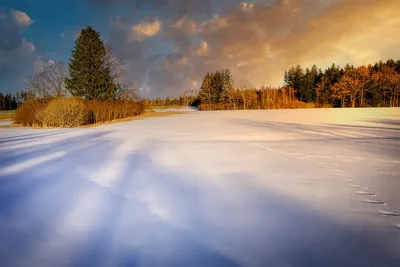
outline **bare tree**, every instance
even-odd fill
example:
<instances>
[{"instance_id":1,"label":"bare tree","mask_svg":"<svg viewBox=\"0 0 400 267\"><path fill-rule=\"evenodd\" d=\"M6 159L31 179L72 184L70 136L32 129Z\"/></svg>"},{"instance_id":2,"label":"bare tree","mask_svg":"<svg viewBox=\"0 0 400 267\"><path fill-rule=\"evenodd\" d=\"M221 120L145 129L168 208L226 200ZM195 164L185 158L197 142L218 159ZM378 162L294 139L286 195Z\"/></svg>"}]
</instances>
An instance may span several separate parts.
<instances>
[{"instance_id":1,"label":"bare tree","mask_svg":"<svg viewBox=\"0 0 400 267\"><path fill-rule=\"evenodd\" d=\"M107 68L109 68L111 75L111 77L114 81L117 87L115 94L115 99L123 101L130 100L139 100L139 92L138 87L134 80L128 78L126 73L125 68L126 63L119 57L114 53L110 44L106 44L106 58L105 60Z\"/></svg>"},{"instance_id":2,"label":"bare tree","mask_svg":"<svg viewBox=\"0 0 400 267\"><path fill-rule=\"evenodd\" d=\"M317 84L316 91L317 100L318 104L323 105L329 104L328 103L329 101L332 93L330 89L329 78L324 75L319 83Z\"/></svg>"},{"instance_id":3,"label":"bare tree","mask_svg":"<svg viewBox=\"0 0 400 267\"><path fill-rule=\"evenodd\" d=\"M28 90L34 93L36 97L43 99L49 99L59 97L65 97L67 94L65 87L64 81L67 76L67 73L64 62L60 61L52 62L54 61L49 61L49 63L45 64L41 69L32 76L28 78Z\"/></svg>"},{"instance_id":4,"label":"bare tree","mask_svg":"<svg viewBox=\"0 0 400 267\"><path fill-rule=\"evenodd\" d=\"M357 68L358 78L360 82L360 107L364 107L365 97L366 92L369 90L369 86L371 82L371 75L369 67L361 66Z\"/></svg>"},{"instance_id":5,"label":"bare tree","mask_svg":"<svg viewBox=\"0 0 400 267\"><path fill-rule=\"evenodd\" d=\"M116 100L124 101L131 100L138 100L139 98L139 92L138 88L136 84L133 80L127 79L126 79L122 82L118 83L118 87L115 96Z\"/></svg>"},{"instance_id":6,"label":"bare tree","mask_svg":"<svg viewBox=\"0 0 400 267\"><path fill-rule=\"evenodd\" d=\"M400 87L400 74L396 72L392 72L389 77L390 85L391 83L390 90L390 107L395 107L399 106Z\"/></svg>"},{"instance_id":7,"label":"bare tree","mask_svg":"<svg viewBox=\"0 0 400 267\"><path fill-rule=\"evenodd\" d=\"M333 97L341 101L341 107L344 108L346 107L346 100L352 92L350 88L353 88L353 79L348 76L344 76L332 87L333 91ZM354 94L351 95L354 97ZM352 99L352 101L356 101L354 100Z\"/></svg>"},{"instance_id":8,"label":"bare tree","mask_svg":"<svg viewBox=\"0 0 400 267\"><path fill-rule=\"evenodd\" d=\"M126 73L124 69L125 63L122 59L115 54L114 53L110 44L106 44L105 46L106 50L105 63L107 68L109 68L111 75L111 77L114 81L119 82L126 76Z\"/></svg>"}]
</instances>

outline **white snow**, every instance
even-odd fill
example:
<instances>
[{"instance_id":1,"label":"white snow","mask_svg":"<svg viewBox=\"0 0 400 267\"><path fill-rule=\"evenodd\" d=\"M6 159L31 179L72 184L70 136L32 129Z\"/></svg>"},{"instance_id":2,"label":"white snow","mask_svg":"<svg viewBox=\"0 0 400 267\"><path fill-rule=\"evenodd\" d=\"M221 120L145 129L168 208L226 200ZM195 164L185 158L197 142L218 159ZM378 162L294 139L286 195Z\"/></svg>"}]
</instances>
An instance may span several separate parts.
<instances>
[{"instance_id":1,"label":"white snow","mask_svg":"<svg viewBox=\"0 0 400 267\"><path fill-rule=\"evenodd\" d=\"M0 120L0 126L10 126L14 123L13 122L12 120Z\"/></svg>"},{"instance_id":2,"label":"white snow","mask_svg":"<svg viewBox=\"0 0 400 267\"><path fill-rule=\"evenodd\" d=\"M400 108L387 109L342 109L188 112L178 115L105 125L94 128L78 129L42 129L5 128L0 131L0 266L223 266L400 266Z\"/></svg>"},{"instance_id":3,"label":"white snow","mask_svg":"<svg viewBox=\"0 0 400 267\"><path fill-rule=\"evenodd\" d=\"M58 151L60 152L51 153L53 154L33 158L20 163L17 163L0 169L0 176L4 176L9 175L15 173L23 172L25 170L33 167L40 164L44 164L45 162L50 161L54 159L59 158L65 155L66 154L62 151Z\"/></svg>"},{"instance_id":4,"label":"white snow","mask_svg":"<svg viewBox=\"0 0 400 267\"><path fill-rule=\"evenodd\" d=\"M199 111L196 107L192 107L188 106L190 107L177 107L159 108L153 108L152 111L155 112L192 112Z\"/></svg>"}]
</instances>

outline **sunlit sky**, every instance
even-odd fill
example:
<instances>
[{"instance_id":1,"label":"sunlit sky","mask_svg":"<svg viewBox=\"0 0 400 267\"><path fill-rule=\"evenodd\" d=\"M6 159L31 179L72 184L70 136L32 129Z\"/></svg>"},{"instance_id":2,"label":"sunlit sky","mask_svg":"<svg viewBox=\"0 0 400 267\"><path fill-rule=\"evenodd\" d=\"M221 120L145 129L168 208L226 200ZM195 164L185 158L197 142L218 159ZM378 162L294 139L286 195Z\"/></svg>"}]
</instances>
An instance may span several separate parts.
<instances>
[{"instance_id":1,"label":"sunlit sky","mask_svg":"<svg viewBox=\"0 0 400 267\"><path fill-rule=\"evenodd\" d=\"M334 62L340 65L347 63L358 65L372 63L390 58L400 59L400 15L400 0L262 0L247 2L236 0L22 0L0 0L0 91L4 93L22 90L26 85L26 77L51 60L68 60L76 37L81 28L91 25L102 34L102 38L112 45L115 53L126 61L127 75L144 89L145 94L152 97L182 94L186 90L198 88L205 73L223 68L231 68L236 84L248 81L255 86L281 84L284 70L293 65L311 66L315 63L318 67L325 68Z\"/></svg>"}]
</instances>

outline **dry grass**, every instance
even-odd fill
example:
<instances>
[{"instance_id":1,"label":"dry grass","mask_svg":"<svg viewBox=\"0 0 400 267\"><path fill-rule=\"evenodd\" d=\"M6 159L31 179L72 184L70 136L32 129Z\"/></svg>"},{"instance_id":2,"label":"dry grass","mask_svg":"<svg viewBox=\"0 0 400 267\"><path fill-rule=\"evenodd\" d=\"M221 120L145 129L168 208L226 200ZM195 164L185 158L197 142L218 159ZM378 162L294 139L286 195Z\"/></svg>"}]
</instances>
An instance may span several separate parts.
<instances>
[{"instance_id":1,"label":"dry grass","mask_svg":"<svg viewBox=\"0 0 400 267\"><path fill-rule=\"evenodd\" d=\"M94 101L84 101L80 99L68 98L58 98L45 103L34 101L26 103L17 109L15 119L15 123L20 126L41 127L77 127L85 125L99 124L111 121L116 121L122 119L134 117L144 113L145 109L145 106L143 102L128 101L106 101L102 102Z\"/></svg>"},{"instance_id":2,"label":"dry grass","mask_svg":"<svg viewBox=\"0 0 400 267\"><path fill-rule=\"evenodd\" d=\"M138 116L120 119L109 121L106 122L93 124L80 126L79 128L88 128L97 127L106 124L112 124L117 123L126 122L134 120L140 120L150 118L164 117L169 116L181 114L185 114L187 112L180 112L172 111L170 112L150 112L142 114ZM61 128L59 127L50 127L48 126L44 127L40 125L24 126L13 124L14 125L0 126L0 128L31 128L35 129L40 128Z\"/></svg>"},{"instance_id":3,"label":"dry grass","mask_svg":"<svg viewBox=\"0 0 400 267\"><path fill-rule=\"evenodd\" d=\"M14 119L15 119L14 123L20 126L28 126L41 125L40 121L38 121L36 116L34 115L37 113L41 110L45 108L46 104L36 101L31 101L26 103L21 106L16 110Z\"/></svg>"},{"instance_id":4,"label":"dry grass","mask_svg":"<svg viewBox=\"0 0 400 267\"><path fill-rule=\"evenodd\" d=\"M96 124L111 121L127 118L138 116L145 112L145 107L142 102L128 101L123 102L111 101L100 102L96 101L89 101L85 103L89 116L86 124Z\"/></svg>"},{"instance_id":5,"label":"dry grass","mask_svg":"<svg viewBox=\"0 0 400 267\"><path fill-rule=\"evenodd\" d=\"M10 110L12 111L0 111L0 120L13 120L14 118L15 110Z\"/></svg>"},{"instance_id":6,"label":"dry grass","mask_svg":"<svg viewBox=\"0 0 400 267\"><path fill-rule=\"evenodd\" d=\"M120 119L109 121L106 122L93 124L81 126L81 128L88 128L95 127L106 124L110 124L124 122L135 120L139 120L149 118L163 117L168 116L180 114L184 114L186 112L174 112L170 111L172 112L150 112L142 114L138 116Z\"/></svg>"},{"instance_id":7,"label":"dry grass","mask_svg":"<svg viewBox=\"0 0 400 267\"><path fill-rule=\"evenodd\" d=\"M61 127L66 128L77 127L83 125L87 120L87 115L88 113L86 109L85 104L82 100L77 99L59 98L61 99L56 99L47 104L45 108L36 111L35 116L36 120L40 122L43 127Z\"/></svg>"}]
</instances>

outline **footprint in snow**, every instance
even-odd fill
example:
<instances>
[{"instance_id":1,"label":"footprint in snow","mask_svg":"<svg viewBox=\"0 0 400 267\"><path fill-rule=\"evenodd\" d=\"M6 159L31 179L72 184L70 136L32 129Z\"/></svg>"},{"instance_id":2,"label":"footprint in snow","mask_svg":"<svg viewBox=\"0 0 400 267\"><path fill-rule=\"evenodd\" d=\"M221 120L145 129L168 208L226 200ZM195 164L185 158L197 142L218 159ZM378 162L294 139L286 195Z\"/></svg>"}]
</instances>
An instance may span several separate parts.
<instances>
[{"instance_id":1,"label":"footprint in snow","mask_svg":"<svg viewBox=\"0 0 400 267\"><path fill-rule=\"evenodd\" d=\"M385 205L386 205L386 203L382 201L378 200L374 200L366 199L362 201L369 204Z\"/></svg>"},{"instance_id":2,"label":"footprint in snow","mask_svg":"<svg viewBox=\"0 0 400 267\"><path fill-rule=\"evenodd\" d=\"M378 194L366 191L358 191L358 194L363 195L371 196L375 196Z\"/></svg>"},{"instance_id":3,"label":"footprint in snow","mask_svg":"<svg viewBox=\"0 0 400 267\"><path fill-rule=\"evenodd\" d=\"M392 216L396 217L400 216L400 213L396 212L382 210L378 212L382 215L388 216Z\"/></svg>"}]
</instances>

